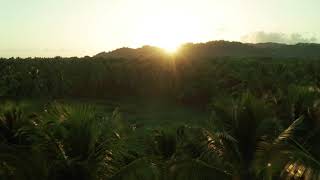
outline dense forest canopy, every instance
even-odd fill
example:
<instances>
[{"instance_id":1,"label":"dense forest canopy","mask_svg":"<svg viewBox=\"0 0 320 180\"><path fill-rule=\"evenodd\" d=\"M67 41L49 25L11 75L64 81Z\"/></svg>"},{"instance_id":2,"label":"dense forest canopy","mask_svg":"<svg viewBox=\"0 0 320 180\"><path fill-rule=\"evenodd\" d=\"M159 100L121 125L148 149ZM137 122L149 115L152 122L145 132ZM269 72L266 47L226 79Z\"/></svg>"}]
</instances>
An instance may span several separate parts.
<instances>
[{"instance_id":1,"label":"dense forest canopy","mask_svg":"<svg viewBox=\"0 0 320 180\"><path fill-rule=\"evenodd\" d=\"M148 46L137 49L123 48L107 53L101 53L91 57L87 56L82 58L64 58L60 57L50 58L12 58L0 60L1 74L0 78L1 96L14 96L27 97L31 96L72 97L91 97L132 96L144 96L167 97L184 101L191 101L208 102L214 96L221 93L232 93L249 89L259 95L276 91L292 85L318 88L319 82L319 73L318 75L320 52L320 45L310 44L285 45L281 44L245 44L234 42L217 41L204 44L186 44L175 54L168 54L159 48Z\"/></svg>"},{"instance_id":2,"label":"dense forest canopy","mask_svg":"<svg viewBox=\"0 0 320 180\"><path fill-rule=\"evenodd\" d=\"M320 147L318 141L320 134L319 112L320 84L320 45L314 44L287 45L270 43L260 44L245 44L234 42L217 41L203 44L184 44L177 53L170 54L159 48L148 46L136 49L124 48L90 57L20 58L0 58L0 179L27 180L55 180L62 179L95 180L109 179L114 180L181 180L241 179L245 180L266 179L302 179L311 180L320 178Z\"/></svg>"}]
</instances>

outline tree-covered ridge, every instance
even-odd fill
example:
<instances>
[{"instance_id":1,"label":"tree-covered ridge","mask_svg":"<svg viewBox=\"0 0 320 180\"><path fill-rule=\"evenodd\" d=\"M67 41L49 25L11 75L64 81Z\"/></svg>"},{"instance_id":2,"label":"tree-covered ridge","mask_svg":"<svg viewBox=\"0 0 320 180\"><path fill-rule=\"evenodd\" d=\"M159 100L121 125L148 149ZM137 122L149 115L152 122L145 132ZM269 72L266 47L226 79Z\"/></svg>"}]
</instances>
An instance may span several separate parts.
<instances>
[{"instance_id":1,"label":"tree-covered ridge","mask_svg":"<svg viewBox=\"0 0 320 180\"><path fill-rule=\"evenodd\" d=\"M211 41L204 43L188 43L181 45L178 50L177 56L182 56L186 58L190 58L194 59L201 58L231 57L253 57L294 58L320 58L320 45L311 43L300 43L293 45L274 43L259 43L255 44L247 43L236 42L222 41ZM128 48L122 48L112 51L99 53L94 57L113 58L136 58L147 57L162 56L164 52L160 48L149 46L145 46L136 49Z\"/></svg>"}]
</instances>

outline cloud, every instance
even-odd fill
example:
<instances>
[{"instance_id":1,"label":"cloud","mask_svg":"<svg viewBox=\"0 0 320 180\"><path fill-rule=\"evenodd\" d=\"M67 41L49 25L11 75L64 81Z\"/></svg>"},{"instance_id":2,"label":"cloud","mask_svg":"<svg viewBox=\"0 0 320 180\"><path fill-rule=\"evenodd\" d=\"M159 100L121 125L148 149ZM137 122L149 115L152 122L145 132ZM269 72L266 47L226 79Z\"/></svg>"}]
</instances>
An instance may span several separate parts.
<instances>
[{"instance_id":1,"label":"cloud","mask_svg":"<svg viewBox=\"0 0 320 180\"><path fill-rule=\"evenodd\" d=\"M298 33L289 34L274 32L268 32L260 31L258 32L254 32L241 37L241 41L243 42L254 43L263 43L268 42L283 43L287 44L306 43L313 43L317 42L317 38L315 36L307 37L306 37Z\"/></svg>"}]
</instances>

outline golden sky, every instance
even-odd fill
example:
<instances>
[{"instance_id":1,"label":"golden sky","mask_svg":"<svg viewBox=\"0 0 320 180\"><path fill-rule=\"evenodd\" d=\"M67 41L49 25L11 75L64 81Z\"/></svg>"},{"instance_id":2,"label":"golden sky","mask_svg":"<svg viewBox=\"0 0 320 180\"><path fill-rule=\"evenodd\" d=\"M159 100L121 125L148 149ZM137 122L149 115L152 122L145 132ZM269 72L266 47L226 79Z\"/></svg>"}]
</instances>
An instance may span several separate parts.
<instances>
[{"instance_id":1,"label":"golden sky","mask_svg":"<svg viewBox=\"0 0 320 180\"><path fill-rule=\"evenodd\" d=\"M185 42L203 42L222 39L231 41L260 42L270 41L286 43L307 42L316 42L320 32L319 14L320 0L314 0L191 0L58 0L0 0L0 57L23 56L76 56L93 55L102 51L107 51L122 47L137 47L148 44L168 49L173 49Z\"/></svg>"}]
</instances>

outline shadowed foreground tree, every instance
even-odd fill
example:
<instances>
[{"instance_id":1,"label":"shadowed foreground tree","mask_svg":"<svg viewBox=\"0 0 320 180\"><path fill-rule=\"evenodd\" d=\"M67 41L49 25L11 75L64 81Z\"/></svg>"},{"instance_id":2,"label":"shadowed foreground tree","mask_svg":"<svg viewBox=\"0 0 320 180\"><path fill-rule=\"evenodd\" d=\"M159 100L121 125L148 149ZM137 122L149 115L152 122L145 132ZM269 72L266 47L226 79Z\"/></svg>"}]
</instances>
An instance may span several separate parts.
<instances>
[{"instance_id":1,"label":"shadowed foreground tree","mask_svg":"<svg viewBox=\"0 0 320 180\"><path fill-rule=\"evenodd\" d=\"M42 112L35 114L27 114L26 109L13 105L1 109L0 122L0 177L6 179L28 179L50 180L63 179L92 180L96 179L127 180L137 180L150 179L159 180L166 179L170 180L249 179L319 179L319 158L320 147L317 142L320 136L319 107L316 102L312 108L304 102L299 111L300 117L294 121L286 128L286 123L278 119L274 110L274 105L260 98L255 97L248 92L237 98L230 98L216 99L212 105L213 112L206 127L183 126L177 129L175 128L158 130L133 127L123 119L118 109L108 115L92 106L52 104Z\"/></svg>"}]
</instances>

